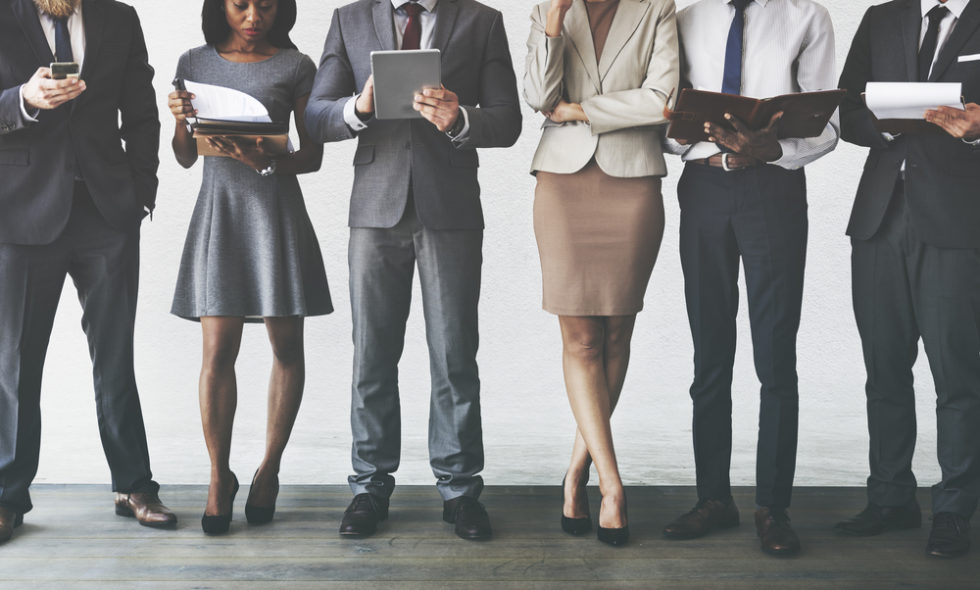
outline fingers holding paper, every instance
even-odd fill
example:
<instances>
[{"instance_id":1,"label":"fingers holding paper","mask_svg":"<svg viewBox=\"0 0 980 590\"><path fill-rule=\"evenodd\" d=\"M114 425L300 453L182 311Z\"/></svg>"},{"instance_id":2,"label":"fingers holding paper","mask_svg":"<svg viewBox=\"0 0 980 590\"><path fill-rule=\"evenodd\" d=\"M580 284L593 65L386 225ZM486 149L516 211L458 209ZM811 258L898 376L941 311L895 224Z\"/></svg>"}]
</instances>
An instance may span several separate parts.
<instances>
[{"instance_id":1,"label":"fingers holding paper","mask_svg":"<svg viewBox=\"0 0 980 590\"><path fill-rule=\"evenodd\" d=\"M428 88L415 95L413 107L416 111L420 112L422 116L436 126L439 131L444 132L451 128L460 115L458 96L453 92L444 87L440 88Z\"/></svg>"},{"instance_id":2,"label":"fingers holding paper","mask_svg":"<svg viewBox=\"0 0 980 590\"><path fill-rule=\"evenodd\" d=\"M726 113L725 118L733 127L734 131L730 130L710 122L705 122L704 130L708 137L708 141L718 144L736 153L752 156L760 160L767 162L778 160L782 155L782 149L778 141L777 125L784 112L780 111L774 114L766 126L757 130L749 129L745 124L732 114Z\"/></svg>"},{"instance_id":3,"label":"fingers holding paper","mask_svg":"<svg viewBox=\"0 0 980 590\"><path fill-rule=\"evenodd\" d=\"M926 120L941 127L950 135L956 138L974 140L980 137L980 106L976 103L965 104L965 109L958 109L946 106L942 106L926 111L925 116Z\"/></svg>"},{"instance_id":4,"label":"fingers holding paper","mask_svg":"<svg viewBox=\"0 0 980 590\"><path fill-rule=\"evenodd\" d=\"M195 98L195 95L185 90L175 90L168 95L168 107L178 123L184 123L188 117L198 114L191 103L191 99Z\"/></svg>"}]
</instances>

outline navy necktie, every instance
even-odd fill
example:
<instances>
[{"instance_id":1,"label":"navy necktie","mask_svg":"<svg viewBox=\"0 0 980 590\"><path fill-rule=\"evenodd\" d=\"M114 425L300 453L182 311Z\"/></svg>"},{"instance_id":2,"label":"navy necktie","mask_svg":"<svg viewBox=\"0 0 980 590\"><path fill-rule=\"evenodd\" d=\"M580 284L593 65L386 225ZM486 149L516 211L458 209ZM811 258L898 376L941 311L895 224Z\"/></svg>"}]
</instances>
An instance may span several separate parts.
<instances>
[{"instance_id":1,"label":"navy necktie","mask_svg":"<svg viewBox=\"0 0 980 590\"><path fill-rule=\"evenodd\" d=\"M930 72L937 48L939 28L942 20L949 12L948 8L942 5L936 5L927 13L928 23L927 31L918 54L918 65L919 81L923 82L928 81Z\"/></svg>"},{"instance_id":2,"label":"navy necktie","mask_svg":"<svg viewBox=\"0 0 980 590\"><path fill-rule=\"evenodd\" d=\"M55 25L55 57L58 62L70 62L74 61L67 21L68 17L58 18L52 17Z\"/></svg>"},{"instance_id":3,"label":"navy necktie","mask_svg":"<svg viewBox=\"0 0 980 590\"><path fill-rule=\"evenodd\" d=\"M729 94L740 94L741 87L743 48L744 16L745 8L751 0L730 0L735 9L735 15L730 28L726 46L722 92Z\"/></svg>"}]
</instances>

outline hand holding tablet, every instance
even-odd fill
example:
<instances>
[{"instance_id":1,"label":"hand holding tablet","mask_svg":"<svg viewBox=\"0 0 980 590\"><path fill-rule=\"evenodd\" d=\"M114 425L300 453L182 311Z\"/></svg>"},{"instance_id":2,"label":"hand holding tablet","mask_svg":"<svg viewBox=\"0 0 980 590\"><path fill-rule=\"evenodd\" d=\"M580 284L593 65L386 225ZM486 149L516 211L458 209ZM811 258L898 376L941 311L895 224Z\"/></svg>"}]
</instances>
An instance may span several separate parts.
<instances>
[{"instance_id":1,"label":"hand holding tablet","mask_svg":"<svg viewBox=\"0 0 980 590\"><path fill-rule=\"evenodd\" d=\"M389 120L419 118L423 116L421 112L415 109L415 96L426 89L441 90L441 69L440 50L427 50L372 51L371 56L374 95L373 99L374 115L379 120Z\"/></svg>"}]
</instances>

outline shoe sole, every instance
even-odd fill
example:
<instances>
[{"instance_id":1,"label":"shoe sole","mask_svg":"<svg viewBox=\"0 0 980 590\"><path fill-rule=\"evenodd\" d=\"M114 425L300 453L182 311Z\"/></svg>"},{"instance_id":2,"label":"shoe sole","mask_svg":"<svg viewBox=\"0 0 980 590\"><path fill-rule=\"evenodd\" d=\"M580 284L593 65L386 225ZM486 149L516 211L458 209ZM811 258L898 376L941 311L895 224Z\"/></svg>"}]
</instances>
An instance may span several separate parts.
<instances>
[{"instance_id":1,"label":"shoe sole","mask_svg":"<svg viewBox=\"0 0 980 590\"><path fill-rule=\"evenodd\" d=\"M868 532L851 530L843 527L835 526L834 530L841 534L853 537L870 537L877 536L884 533L901 531L905 530L920 529L922 525L921 522L915 524L901 525L902 526L895 525L884 527L880 529Z\"/></svg>"},{"instance_id":2,"label":"shoe sole","mask_svg":"<svg viewBox=\"0 0 980 590\"><path fill-rule=\"evenodd\" d=\"M663 531L663 535L666 539L675 540L687 540L701 538L713 532L731 529L740 526L740 521L736 520L734 523L728 522L709 527L703 532L698 534L678 533L671 533L666 530Z\"/></svg>"}]
</instances>

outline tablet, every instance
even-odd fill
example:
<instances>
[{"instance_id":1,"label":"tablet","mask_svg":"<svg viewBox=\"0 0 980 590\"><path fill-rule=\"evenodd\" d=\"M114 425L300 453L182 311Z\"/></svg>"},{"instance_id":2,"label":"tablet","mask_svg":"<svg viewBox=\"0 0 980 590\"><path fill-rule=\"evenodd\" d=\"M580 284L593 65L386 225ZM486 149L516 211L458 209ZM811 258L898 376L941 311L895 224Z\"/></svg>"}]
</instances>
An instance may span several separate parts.
<instances>
[{"instance_id":1,"label":"tablet","mask_svg":"<svg viewBox=\"0 0 980 590\"><path fill-rule=\"evenodd\" d=\"M441 68L440 51L437 49L422 50L371 51L372 73L374 77L374 117L382 120L420 118L421 114L413 109L414 95L424 88L439 88L441 84Z\"/></svg>"}]
</instances>

